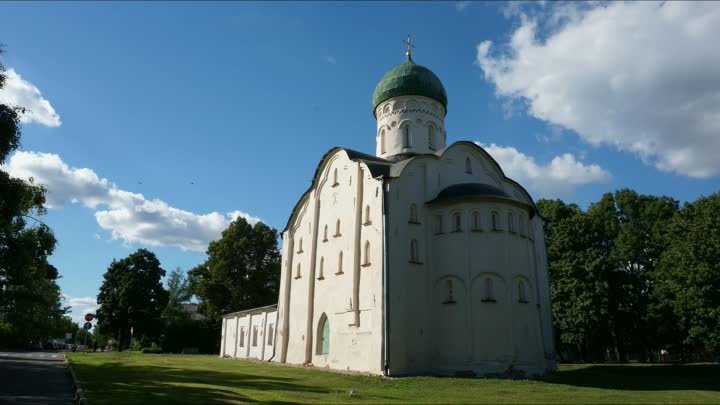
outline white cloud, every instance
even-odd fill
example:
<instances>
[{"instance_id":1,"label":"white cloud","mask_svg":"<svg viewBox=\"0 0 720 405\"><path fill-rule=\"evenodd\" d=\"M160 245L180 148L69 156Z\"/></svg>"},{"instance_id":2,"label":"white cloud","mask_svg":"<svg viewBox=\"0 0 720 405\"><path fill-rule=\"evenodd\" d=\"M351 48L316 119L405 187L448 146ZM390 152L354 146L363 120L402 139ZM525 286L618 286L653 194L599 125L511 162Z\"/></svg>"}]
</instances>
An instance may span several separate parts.
<instances>
[{"instance_id":1,"label":"white cloud","mask_svg":"<svg viewBox=\"0 0 720 405\"><path fill-rule=\"evenodd\" d=\"M98 307L97 300L93 297L71 297L63 293L63 306L71 306L70 315L74 322L83 324L85 322L84 318L85 314L90 313L95 314Z\"/></svg>"},{"instance_id":2,"label":"white cloud","mask_svg":"<svg viewBox=\"0 0 720 405\"><path fill-rule=\"evenodd\" d=\"M51 127L57 127L61 125L60 117L48 100L43 97L39 89L31 83L25 80L13 69L8 69L5 73L6 79L4 86L0 91L0 103L12 106L17 106L24 107L27 111L19 117L22 123L30 123L34 122L43 125Z\"/></svg>"},{"instance_id":3,"label":"white cloud","mask_svg":"<svg viewBox=\"0 0 720 405\"><path fill-rule=\"evenodd\" d=\"M514 148L501 146L494 144L487 145L476 143L482 147L496 160L503 170L505 175L516 181L525 187L537 197L558 197L568 195L578 186L593 183L609 181L611 177L610 173L596 164L587 165L577 160L573 154L567 153L560 156L556 156L547 164L538 164L533 157L526 155Z\"/></svg>"},{"instance_id":4,"label":"white cloud","mask_svg":"<svg viewBox=\"0 0 720 405\"><path fill-rule=\"evenodd\" d=\"M209 242L218 239L230 222L240 216L246 218L252 225L261 219L240 211L235 211L225 214L214 212L200 215L173 207L158 199L148 200L143 195L119 189L106 179L98 177L90 168L71 168L56 154L32 152L15 152L4 167L13 177L26 178L33 177L36 182L47 187L47 205L52 208L60 207L68 203L80 203L87 207L95 210L95 218L100 227L111 232L113 239L149 246L172 246L187 250L204 252Z\"/></svg>"},{"instance_id":5,"label":"white cloud","mask_svg":"<svg viewBox=\"0 0 720 405\"><path fill-rule=\"evenodd\" d=\"M716 157L720 143L720 55L717 51L717 40L720 36L720 6L713 2L611 2L587 4L564 3L535 14L520 13L520 25L498 52L491 52L493 44L486 40L477 47L477 60L487 79L493 83L499 96L524 102L531 116L574 131L585 141L593 145L607 145L636 154L645 162L659 169L692 177L707 177L720 175L720 160Z\"/></svg>"},{"instance_id":6,"label":"white cloud","mask_svg":"<svg viewBox=\"0 0 720 405\"><path fill-rule=\"evenodd\" d=\"M456 1L454 5L455 5L456 10L461 12L465 10L466 8L470 6L472 2L470 1L464 0L462 1Z\"/></svg>"}]
</instances>

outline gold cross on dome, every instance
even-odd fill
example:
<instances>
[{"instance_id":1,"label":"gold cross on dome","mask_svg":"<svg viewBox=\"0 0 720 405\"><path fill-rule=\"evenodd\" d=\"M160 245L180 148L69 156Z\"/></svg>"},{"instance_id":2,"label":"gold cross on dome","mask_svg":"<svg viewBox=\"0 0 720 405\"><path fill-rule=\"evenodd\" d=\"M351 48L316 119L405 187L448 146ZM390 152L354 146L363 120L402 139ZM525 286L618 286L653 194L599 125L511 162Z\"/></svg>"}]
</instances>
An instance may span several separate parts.
<instances>
[{"instance_id":1,"label":"gold cross on dome","mask_svg":"<svg viewBox=\"0 0 720 405\"><path fill-rule=\"evenodd\" d=\"M403 41L406 44L407 48L406 54L407 58L411 60L412 56L412 48L415 48L415 45L412 43L411 38L411 37L408 33L407 39Z\"/></svg>"}]
</instances>

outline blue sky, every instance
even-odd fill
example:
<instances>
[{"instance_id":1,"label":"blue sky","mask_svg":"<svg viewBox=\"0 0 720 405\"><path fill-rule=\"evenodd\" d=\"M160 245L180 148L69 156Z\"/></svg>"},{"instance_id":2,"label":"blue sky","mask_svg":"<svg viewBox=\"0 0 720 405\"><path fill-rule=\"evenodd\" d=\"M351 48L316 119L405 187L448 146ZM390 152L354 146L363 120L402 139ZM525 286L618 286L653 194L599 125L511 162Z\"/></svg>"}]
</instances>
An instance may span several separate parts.
<instances>
[{"instance_id":1,"label":"blue sky","mask_svg":"<svg viewBox=\"0 0 720 405\"><path fill-rule=\"evenodd\" d=\"M526 186L534 197L560 198L585 206L606 192L629 186L641 193L668 195L685 202L718 191L720 167L714 156L718 150L720 58L714 50L720 7L714 4L551 4L443 2L359 3L191 3L4 3L0 5L0 42L7 48L3 59L13 87L0 94L0 101L20 103L34 111L24 119L22 151L5 163L12 175L36 177L48 186L51 208L43 220L52 227L60 243L51 260L61 271L60 285L77 315L90 308L109 263L145 246L157 253L165 270L191 268L206 259L202 248L237 214L282 228L295 202L306 189L319 158L334 145L374 153L375 126L369 99L382 74L404 60L404 36L413 34L416 62L432 69L445 84L449 100L447 122L448 141L469 140L483 144L510 175Z\"/></svg>"}]
</instances>

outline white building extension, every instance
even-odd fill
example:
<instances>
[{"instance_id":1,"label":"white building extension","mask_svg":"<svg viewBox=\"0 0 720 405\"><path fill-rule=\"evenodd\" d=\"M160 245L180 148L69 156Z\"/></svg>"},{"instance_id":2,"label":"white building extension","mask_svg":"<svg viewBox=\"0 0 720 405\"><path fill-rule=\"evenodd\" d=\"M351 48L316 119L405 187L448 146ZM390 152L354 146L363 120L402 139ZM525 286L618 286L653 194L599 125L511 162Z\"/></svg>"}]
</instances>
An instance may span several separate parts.
<instances>
[{"instance_id":1,"label":"white building extension","mask_svg":"<svg viewBox=\"0 0 720 405\"><path fill-rule=\"evenodd\" d=\"M430 70L414 63L409 53L406 61L388 72L377 86L372 101L377 125L375 157L343 148L333 148L321 159L310 187L294 207L283 234L281 282L278 305L230 314L224 317L221 356L260 359L390 375L440 374L449 375L474 373L480 375L519 371L535 376L555 369L547 260L542 221L531 197L522 186L507 177L489 154L473 142L458 142L446 147L445 118L448 100L441 82Z\"/></svg>"}]
</instances>

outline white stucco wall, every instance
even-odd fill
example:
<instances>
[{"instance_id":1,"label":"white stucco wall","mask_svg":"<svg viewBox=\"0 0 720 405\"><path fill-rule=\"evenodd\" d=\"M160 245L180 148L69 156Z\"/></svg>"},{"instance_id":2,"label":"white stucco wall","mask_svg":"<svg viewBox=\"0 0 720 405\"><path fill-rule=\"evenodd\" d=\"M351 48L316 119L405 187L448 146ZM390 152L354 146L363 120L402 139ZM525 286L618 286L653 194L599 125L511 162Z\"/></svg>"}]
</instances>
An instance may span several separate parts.
<instances>
[{"instance_id":1,"label":"white stucco wall","mask_svg":"<svg viewBox=\"0 0 720 405\"><path fill-rule=\"evenodd\" d=\"M457 144L445 150L440 158L432 156L417 157L404 167L401 176L388 181L389 204L388 245L390 254L389 349L391 374L444 373L472 371L480 374L505 372L510 366L531 374L540 374L555 365L551 360L553 349L545 250L542 233L542 220L533 212L532 202L520 188L505 179L491 160L473 145ZM481 198L431 205L425 204L446 187L463 183L483 183L492 185L506 192L514 201ZM418 241L419 264L410 261L410 244L413 239ZM483 302L486 279L492 279L492 301ZM417 206L419 223L409 223L410 204ZM455 213L462 215L461 232L454 232L452 220ZM491 230L491 216L493 211L498 213L500 230ZM442 216L443 233L437 235L434 220L437 215ZM526 302L519 302L519 283L521 279L525 287ZM473 212L479 213L479 229L473 229ZM509 212L513 212L514 232L508 231ZM467 173L466 159L470 160L471 173ZM451 282L452 299L447 299ZM522 218L524 232L519 231Z\"/></svg>"},{"instance_id":2,"label":"white stucco wall","mask_svg":"<svg viewBox=\"0 0 720 405\"><path fill-rule=\"evenodd\" d=\"M338 150L325 159L312 189L307 193L283 235L283 251L279 315L281 351L278 361L297 364L310 363L316 366L347 370L347 369L382 373L382 181L373 178L364 163L351 160L343 150ZM330 324L329 354L323 355L319 350L322 320L326 318ZM369 259L366 263L366 243Z\"/></svg>"},{"instance_id":3,"label":"white stucco wall","mask_svg":"<svg viewBox=\"0 0 720 405\"><path fill-rule=\"evenodd\" d=\"M233 313L223 316L223 332L221 338L221 357L240 358L252 358L262 360L270 360L275 353L275 349L277 312L275 306L270 306ZM253 341L253 333L257 328L257 339ZM272 340L268 337L272 333Z\"/></svg>"}]
</instances>

